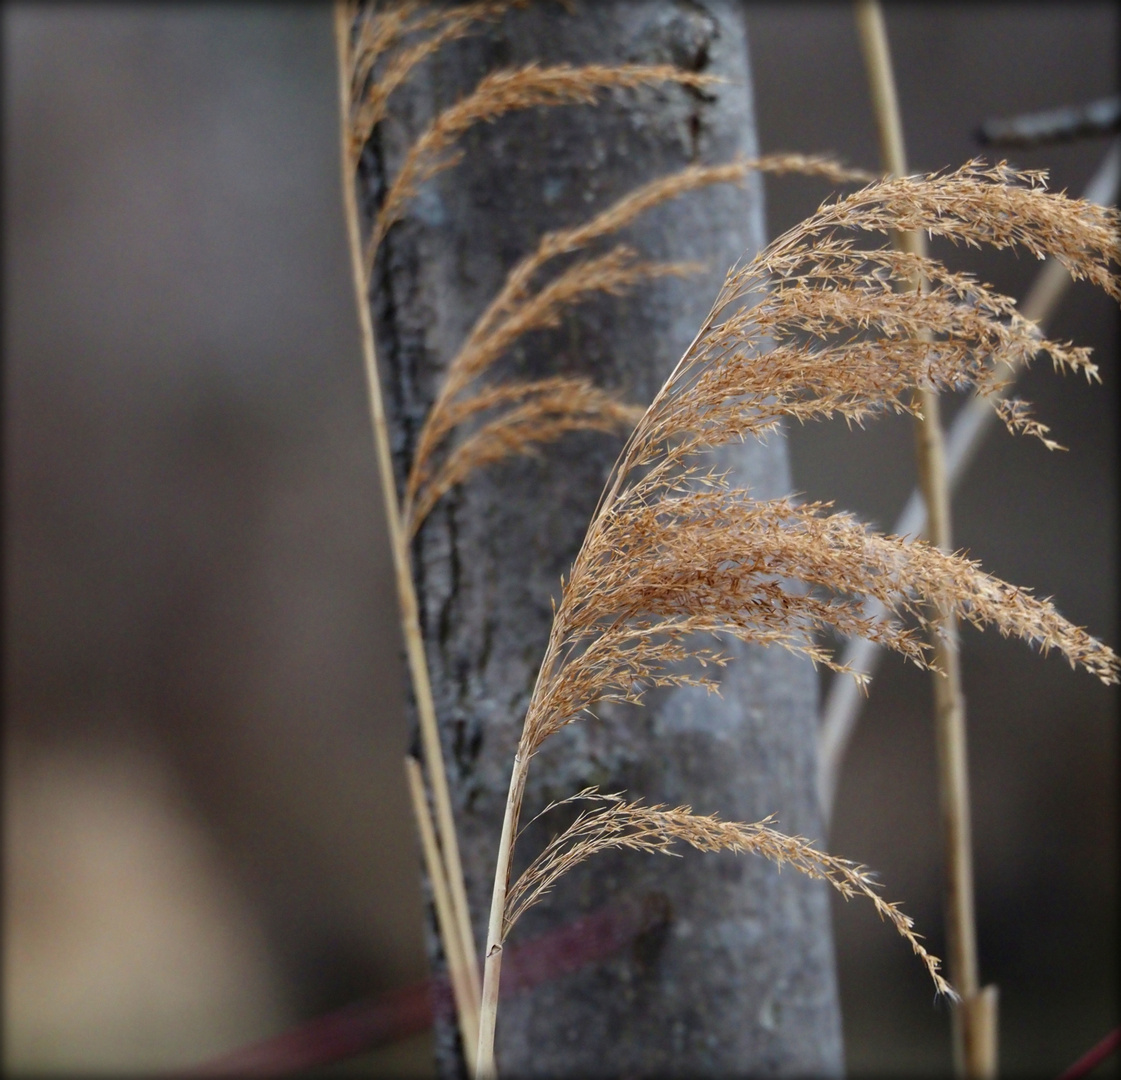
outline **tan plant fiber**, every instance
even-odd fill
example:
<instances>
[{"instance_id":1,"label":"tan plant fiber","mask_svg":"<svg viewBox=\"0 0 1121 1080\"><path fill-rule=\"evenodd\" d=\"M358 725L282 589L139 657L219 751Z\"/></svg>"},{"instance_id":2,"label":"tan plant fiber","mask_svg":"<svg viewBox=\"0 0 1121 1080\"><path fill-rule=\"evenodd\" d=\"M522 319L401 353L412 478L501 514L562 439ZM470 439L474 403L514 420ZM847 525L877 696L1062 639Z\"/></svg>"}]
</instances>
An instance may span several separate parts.
<instances>
[{"instance_id":1,"label":"tan plant fiber","mask_svg":"<svg viewBox=\"0 0 1121 1080\"><path fill-rule=\"evenodd\" d=\"M973 162L951 173L887 179L828 204L742 266L733 268L695 339L632 434L618 460L563 590L515 758L497 863L486 954L477 1075L494 1076L493 1044L502 948L513 914L506 900L510 861L530 761L546 738L606 701L639 702L650 685L706 684L706 677L684 661L719 662L708 635L725 633L749 641L783 646L837 667L815 636L822 628L873 639L925 666L928 647L916 633L931 625L931 608L1057 650L1107 683L1118 680L1118 659L1113 651L1064 619L1050 603L983 573L976 564L923 543L882 536L820 504L754 500L704 463L711 448L772 431L782 418L840 415L857 422L887 408L915 411L910 390L958 385L999 388L1001 363L1047 352L1058 366L1095 374L1086 351L1041 338L1004 297L929 258L882 248L863 250L842 234L922 230L968 245L1020 246L1040 257L1052 254L1075 276L1092 280L1120 299L1118 217L1113 211L1045 191L1043 175ZM682 839L686 813L672 818L642 817L643 827ZM926 294L896 290L917 275L931 283ZM885 614L868 616L864 604L882 602ZM922 957L941 988L935 957ZM579 840L593 845L594 829Z\"/></svg>"},{"instance_id":2,"label":"tan plant fiber","mask_svg":"<svg viewBox=\"0 0 1121 1080\"><path fill-rule=\"evenodd\" d=\"M471 1032L479 1029L480 976L443 756L439 737L413 579L407 535L402 527L393 474L388 431L377 366L376 345L368 302L369 272L364 268L362 233L356 190L356 158L352 144L356 86L363 84L354 74L367 61L371 68L380 54L402 36L404 23L392 20L378 28L378 13L371 10L357 28L355 5L336 0L335 21L339 85L340 156L343 205L375 447L390 542L406 658L414 694L426 773L433 803L435 843L421 843L430 880L446 884L447 904L437 904L437 921L453 989L457 1021L465 1046L473 1044ZM427 807L418 807L416 817L423 842L426 835ZM397 15L414 13L416 4L393 5Z\"/></svg>"},{"instance_id":3,"label":"tan plant fiber","mask_svg":"<svg viewBox=\"0 0 1121 1080\"><path fill-rule=\"evenodd\" d=\"M712 184L742 182L752 170L774 174L801 173L843 184L872 179L869 173L840 166L829 159L795 154L775 154L713 166L694 165L642 185L585 223L546 234L535 249L511 269L501 290L480 316L450 365L422 428L407 482L403 512L410 534L414 534L439 498L477 467L490 464L510 454L531 452L535 444L551 440L570 430L631 430L641 412L602 391L594 408L582 380L573 381L573 398L564 425L530 423L531 414L512 406L526 404L537 394L536 383L507 382L499 389L491 383L472 388L517 339L532 331L556 325L564 310L594 294L623 292L646 280L703 269L699 264L639 261L636 254L621 244L605 255L577 261L535 292L532 282L549 261L578 251L627 226L639 215L671 199ZM505 419L497 417L450 453L442 466L435 461L451 431L473 416L501 404L510 407ZM551 413L561 404L551 383Z\"/></svg>"}]
</instances>

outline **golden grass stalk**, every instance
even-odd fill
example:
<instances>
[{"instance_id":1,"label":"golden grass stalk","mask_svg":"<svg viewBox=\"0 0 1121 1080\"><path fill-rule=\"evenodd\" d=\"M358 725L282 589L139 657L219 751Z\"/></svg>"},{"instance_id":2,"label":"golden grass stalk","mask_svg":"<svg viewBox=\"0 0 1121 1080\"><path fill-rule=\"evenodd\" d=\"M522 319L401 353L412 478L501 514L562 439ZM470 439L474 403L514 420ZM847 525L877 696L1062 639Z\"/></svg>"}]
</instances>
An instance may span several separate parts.
<instances>
[{"instance_id":1,"label":"golden grass stalk","mask_svg":"<svg viewBox=\"0 0 1121 1080\"><path fill-rule=\"evenodd\" d=\"M443 871L453 911L453 931L443 941L460 1027L476 1028L481 987L462 867L419 618L418 604L413 580L407 534L402 527L396 493L388 431L380 385L373 328L367 299L369 280L364 269L360 222L355 188L354 161L350 143L353 72L354 62L351 43L352 9L340 0L335 7L339 76L342 179L344 211L377 460L385 510L406 656L418 717L418 723L432 797Z\"/></svg>"},{"instance_id":2,"label":"golden grass stalk","mask_svg":"<svg viewBox=\"0 0 1121 1080\"><path fill-rule=\"evenodd\" d=\"M956 622L950 610L942 610L933 626L937 669L933 677L939 794L944 848L947 944L950 973L962 996L962 1006L953 1010L956 1071L970 1080L991 1080L997 1072L995 988L981 996L977 952L965 711ZM855 15L868 75L885 171L899 177L907 172L904 138L885 23L879 0L856 0ZM942 550L951 551L952 535L949 488L938 394L927 387L918 394L923 415L916 417L916 452L920 485L927 511L926 536ZM1012 403L1005 403L1005 421L1011 428L1040 437L1052 449L1058 445L1047 439L1045 429ZM922 256L926 251L922 232L897 233L895 242L903 250ZM922 277L915 277L912 288L917 292L923 291Z\"/></svg>"},{"instance_id":3,"label":"golden grass stalk","mask_svg":"<svg viewBox=\"0 0 1121 1080\"><path fill-rule=\"evenodd\" d=\"M887 408L916 411L911 391L959 384L999 389L1004 357L1026 360L1042 349L1064 366L1094 374L1085 351L1043 339L1014 312L1012 301L926 257L884 249L861 250L842 230L857 234L923 229L966 244L1015 245L1062 260L1074 274L1096 280L1111 296L1121 296L1111 265L1121 263L1115 213L1044 191L1042 176L973 162L951 173L887 179L826 205L742 266L733 267L698 334L631 435L609 479L563 592L515 756L497 862L486 949L477 1074L494 1076L493 1048L503 943L511 923L507 892L513 845L531 758L549 736L606 701L639 702L650 685L712 684L685 661L722 661L704 641L713 633L784 647L839 668L815 637L822 628L875 640L927 666L929 647L917 633L932 626L928 606L1060 652L1104 681L1117 681L1118 659L1112 651L1060 616L1051 604L982 572L976 564L927 544L880 535L818 503L800 507L788 500L754 501L704 464L704 454L716 446L768 433L784 417L844 416L857 422ZM931 283L927 294L897 291L920 275ZM871 616L866 604L884 604L885 615Z\"/></svg>"}]
</instances>

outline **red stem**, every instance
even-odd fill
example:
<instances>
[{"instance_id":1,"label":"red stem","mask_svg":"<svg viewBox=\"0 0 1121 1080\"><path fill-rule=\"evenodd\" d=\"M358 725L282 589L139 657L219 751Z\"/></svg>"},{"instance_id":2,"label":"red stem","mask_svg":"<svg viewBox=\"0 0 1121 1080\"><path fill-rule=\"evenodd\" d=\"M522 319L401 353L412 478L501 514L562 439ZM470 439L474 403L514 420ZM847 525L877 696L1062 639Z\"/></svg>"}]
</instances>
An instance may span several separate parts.
<instances>
[{"instance_id":1,"label":"red stem","mask_svg":"<svg viewBox=\"0 0 1121 1080\"><path fill-rule=\"evenodd\" d=\"M1114 1029L1097 1044L1070 1066L1059 1076L1058 1080L1078 1080L1091 1072L1094 1068L1117 1050L1121 1044L1121 1027Z\"/></svg>"},{"instance_id":2,"label":"red stem","mask_svg":"<svg viewBox=\"0 0 1121 1080\"><path fill-rule=\"evenodd\" d=\"M444 976L405 986L373 1000L356 1002L266 1040L245 1046L203 1064L175 1072L179 1077L229 1076L279 1076L344 1060L425 1031L437 1016L451 1017L454 1012L449 980ZM502 998L529 990L544 982L558 978L617 951L666 922L668 913L656 897L646 897L642 903L615 903L508 951L507 968L501 991Z\"/></svg>"}]
</instances>

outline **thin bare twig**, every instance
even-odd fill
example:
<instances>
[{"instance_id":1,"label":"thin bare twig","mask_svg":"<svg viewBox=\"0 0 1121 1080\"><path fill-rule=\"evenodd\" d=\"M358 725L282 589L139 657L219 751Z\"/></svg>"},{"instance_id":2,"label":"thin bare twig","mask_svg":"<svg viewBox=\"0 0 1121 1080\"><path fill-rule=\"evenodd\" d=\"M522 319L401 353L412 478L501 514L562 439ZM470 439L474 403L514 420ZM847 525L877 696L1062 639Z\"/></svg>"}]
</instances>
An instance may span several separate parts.
<instances>
[{"instance_id":1,"label":"thin bare twig","mask_svg":"<svg viewBox=\"0 0 1121 1080\"><path fill-rule=\"evenodd\" d=\"M1028 148L1051 143L1066 142L1081 138L1117 134L1121 129L1121 97L1114 96L1079 105L1063 107L1025 114L1005 119L990 118L978 128L977 139L983 145L1004 147Z\"/></svg>"}]
</instances>

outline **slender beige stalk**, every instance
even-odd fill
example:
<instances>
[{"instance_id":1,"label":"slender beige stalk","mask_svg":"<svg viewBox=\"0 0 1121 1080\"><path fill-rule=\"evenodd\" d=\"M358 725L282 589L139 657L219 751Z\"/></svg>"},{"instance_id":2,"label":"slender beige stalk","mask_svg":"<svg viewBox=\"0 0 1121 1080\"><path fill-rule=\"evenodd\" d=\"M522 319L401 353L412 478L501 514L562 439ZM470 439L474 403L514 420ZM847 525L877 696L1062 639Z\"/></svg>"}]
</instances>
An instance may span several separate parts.
<instances>
[{"instance_id":1,"label":"slender beige stalk","mask_svg":"<svg viewBox=\"0 0 1121 1080\"><path fill-rule=\"evenodd\" d=\"M363 252L353 172L354 162L350 141L350 18L346 3L338 2L335 9L339 75L343 199L375 445L395 575L404 643L418 715L418 721L445 871L460 942L444 942L450 959L455 952L467 958L468 1018L478 1014L479 977L462 868L420 625L407 539L400 520L387 426L381 393L373 331L367 296L368 284L363 267Z\"/></svg>"},{"instance_id":2,"label":"slender beige stalk","mask_svg":"<svg viewBox=\"0 0 1121 1080\"><path fill-rule=\"evenodd\" d=\"M934 629L934 663L939 670L933 677L941 818L945 850L947 954L949 976L962 997L963 1005L954 1009L955 1064L958 1075L974 1080L996 1076L996 996L994 988L980 997L975 923L970 812L964 697L962 691L956 621L950 611L940 611ZM879 0L856 0L855 14L870 85L885 171L899 177L907 173L903 132L885 24ZM938 394L930 390L921 390L921 417L916 424L916 445L920 482L927 508L927 537L942 550L951 552L950 504ZM925 254L924 238L920 232L899 233L897 243L901 249L920 256ZM912 287L921 292L924 283L918 278Z\"/></svg>"},{"instance_id":3,"label":"slender beige stalk","mask_svg":"<svg viewBox=\"0 0 1121 1080\"><path fill-rule=\"evenodd\" d=\"M515 756L500 840L488 927L482 995L481 999L478 1055L475 1072L476 1080L496 1080L497 1076L494 1054L494 1047L505 923L506 903L510 872L510 863L514 842L514 832L519 816L528 773L528 756L523 756L520 750Z\"/></svg>"},{"instance_id":4,"label":"slender beige stalk","mask_svg":"<svg viewBox=\"0 0 1121 1080\"><path fill-rule=\"evenodd\" d=\"M432 890L434 904L442 940L462 946L442 860L429 808L420 762L408 754L405 758L405 767L414 814L417 822L422 851ZM449 976L457 1009L457 1017L466 1060L470 1066L477 1056L478 1018L466 1004L470 1002L469 972L471 959L463 955L462 947L458 947L447 957Z\"/></svg>"}]
</instances>

